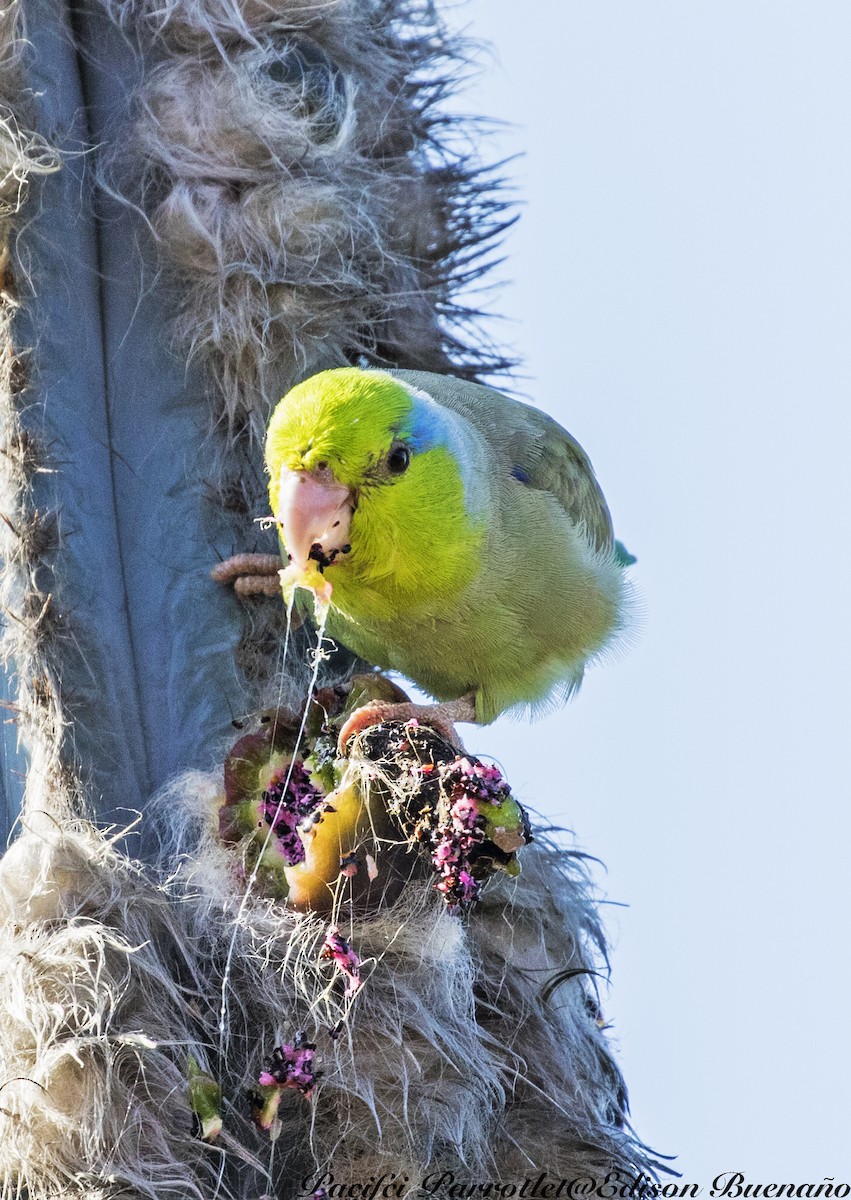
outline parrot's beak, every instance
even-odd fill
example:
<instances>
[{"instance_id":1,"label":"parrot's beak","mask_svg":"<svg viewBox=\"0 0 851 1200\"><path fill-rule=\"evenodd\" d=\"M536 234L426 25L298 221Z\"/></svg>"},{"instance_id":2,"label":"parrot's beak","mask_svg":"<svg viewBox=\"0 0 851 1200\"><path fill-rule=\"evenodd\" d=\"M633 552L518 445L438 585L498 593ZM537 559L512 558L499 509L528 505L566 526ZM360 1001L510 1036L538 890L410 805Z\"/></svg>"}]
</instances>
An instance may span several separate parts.
<instances>
[{"instance_id":1,"label":"parrot's beak","mask_svg":"<svg viewBox=\"0 0 851 1200\"><path fill-rule=\"evenodd\" d=\"M293 471L285 467L280 472L277 517L291 562L300 570L306 571L313 547L319 547L312 556L323 566L327 566L339 553L347 551L353 503L352 491L338 482L328 468L312 471Z\"/></svg>"}]
</instances>

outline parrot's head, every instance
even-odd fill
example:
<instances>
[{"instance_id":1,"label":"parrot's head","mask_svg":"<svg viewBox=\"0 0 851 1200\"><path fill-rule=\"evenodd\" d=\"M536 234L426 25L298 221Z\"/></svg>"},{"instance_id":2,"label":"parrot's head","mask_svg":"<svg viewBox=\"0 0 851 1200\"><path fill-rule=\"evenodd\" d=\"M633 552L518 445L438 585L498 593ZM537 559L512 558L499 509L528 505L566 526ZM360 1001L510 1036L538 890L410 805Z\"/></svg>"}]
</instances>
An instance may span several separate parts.
<instances>
[{"instance_id":1,"label":"parrot's head","mask_svg":"<svg viewBox=\"0 0 851 1200\"><path fill-rule=\"evenodd\" d=\"M269 426L266 444L266 463L270 476L270 501L291 565L299 572L322 570L335 591L335 601L358 600L358 591L399 604L460 586L475 574L485 521L487 477L475 435L466 423L428 395L385 372L342 367L317 374L292 389L276 407Z\"/></svg>"}]
</instances>

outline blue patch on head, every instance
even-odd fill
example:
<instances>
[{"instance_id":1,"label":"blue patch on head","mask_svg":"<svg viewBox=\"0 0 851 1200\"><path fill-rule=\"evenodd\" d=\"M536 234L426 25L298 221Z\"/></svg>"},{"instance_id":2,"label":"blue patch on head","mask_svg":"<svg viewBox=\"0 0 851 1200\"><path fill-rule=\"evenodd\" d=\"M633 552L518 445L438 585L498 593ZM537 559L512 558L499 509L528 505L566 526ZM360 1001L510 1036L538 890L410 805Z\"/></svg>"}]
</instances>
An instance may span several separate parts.
<instances>
[{"instance_id":1,"label":"blue patch on head","mask_svg":"<svg viewBox=\"0 0 851 1200\"><path fill-rule=\"evenodd\" d=\"M430 402L413 395L411 411L402 433L406 435L413 452L420 452L432 449L437 446L449 444L450 432L435 401Z\"/></svg>"},{"instance_id":2,"label":"blue patch on head","mask_svg":"<svg viewBox=\"0 0 851 1200\"><path fill-rule=\"evenodd\" d=\"M514 478L524 484L529 484L531 478L528 472L520 466L513 466L511 473Z\"/></svg>"}]
</instances>

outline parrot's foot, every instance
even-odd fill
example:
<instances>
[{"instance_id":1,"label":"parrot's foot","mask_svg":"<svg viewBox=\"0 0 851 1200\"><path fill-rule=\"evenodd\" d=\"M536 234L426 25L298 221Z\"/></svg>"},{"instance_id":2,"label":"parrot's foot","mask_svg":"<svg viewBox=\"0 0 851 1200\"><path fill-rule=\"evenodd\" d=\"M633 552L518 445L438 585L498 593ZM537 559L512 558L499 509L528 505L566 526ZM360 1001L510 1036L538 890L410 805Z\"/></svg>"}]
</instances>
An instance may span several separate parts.
<instances>
[{"instance_id":1,"label":"parrot's foot","mask_svg":"<svg viewBox=\"0 0 851 1200\"><path fill-rule=\"evenodd\" d=\"M271 554L243 553L231 557L216 565L211 572L211 577L219 583L233 583L234 591L241 595L261 594L281 596L281 585L279 573L284 565L279 556Z\"/></svg>"},{"instance_id":2,"label":"parrot's foot","mask_svg":"<svg viewBox=\"0 0 851 1200\"><path fill-rule=\"evenodd\" d=\"M459 752L464 750L463 743L455 728L455 722L476 722L475 695L470 694L453 701L427 705L409 703L371 702L355 710L346 721L340 731L338 742L338 748L341 755L346 754L348 745L354 736L367 728L388 721L405 722L415 720L433 729Z\"/></svg>"}]
</instances>

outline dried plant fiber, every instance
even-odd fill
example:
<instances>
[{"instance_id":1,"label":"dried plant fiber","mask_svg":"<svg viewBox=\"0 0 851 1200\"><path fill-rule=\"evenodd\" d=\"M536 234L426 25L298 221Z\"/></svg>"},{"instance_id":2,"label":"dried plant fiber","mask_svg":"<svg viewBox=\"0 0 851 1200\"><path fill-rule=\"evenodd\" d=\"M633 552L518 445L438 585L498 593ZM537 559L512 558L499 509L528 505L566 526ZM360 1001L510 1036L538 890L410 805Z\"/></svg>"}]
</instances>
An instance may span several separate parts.
<instances>
[{"instance_id":1,"label":"dried plant fiber","mask_svg":"<svg viewBox=\"0 0 851 1200\"><path fill-rule=\"evenodd\" d=\"M128 860L87 823L32 819L0 865L3 1003L0 1009L0 1176L4 1195L138 1197L294 1195L304 1179L331 1173L338 1181L364 1181L383 1172L409 1178L411 1192L434 1171L451 1171L459 1178L521 1180L533 1171L560 1178L648 1168L645 1154L624 1126L624 1088L599 1024L591 972L601 936L581 862L546 840L524 852L522 876L489 887L480 905L464 920L450 913L427 880L411 884L398 904L373 917L345 919L345 933L361 957L365 982L350 1005L319 951L328 921L255 898L241 906L242 884L215 835L216 776L193 773L176 782L154 806L162 848L159 876ZM251 1127L244 1097L273 1048L300 1029L315 1042L323 1074L312 1100L287 1095L280 1134L274 1143ZM189 1053L223 1084L226 1140L207 1146L192 1135L186 1074ZM226 949L233 938L235 953L228 969Z\"/></svg>"},{"instance_id":2,"label":"dried plant fiber","mask_svg":"<svg viewBox=\"0 0 851 1200\"><path fill-rule=\"evenodd\" d=\"M218 411L233 431L247 424L259 435L274 402L303 375L365 357L368 361L473 375L502 365L502 360L477 344L458 291L485 270L489 246L505 224L495 182L473 164L453 121L438 111L437 100L458 77L464 51L437 18L434 6L415 0L341 2L316 4L111 4L113 14L172 50L145 77L137 95L129 156L135 186L128 190L149 218L165 263L180 287L177 333L182 344L208 364L218 386ZM127 191L119 166L115 186Z\"/></svg>"}]
</instances>

